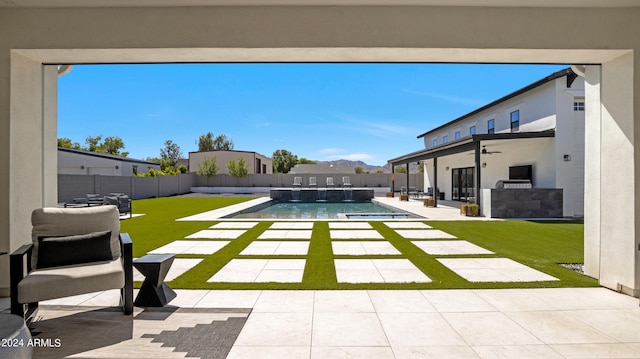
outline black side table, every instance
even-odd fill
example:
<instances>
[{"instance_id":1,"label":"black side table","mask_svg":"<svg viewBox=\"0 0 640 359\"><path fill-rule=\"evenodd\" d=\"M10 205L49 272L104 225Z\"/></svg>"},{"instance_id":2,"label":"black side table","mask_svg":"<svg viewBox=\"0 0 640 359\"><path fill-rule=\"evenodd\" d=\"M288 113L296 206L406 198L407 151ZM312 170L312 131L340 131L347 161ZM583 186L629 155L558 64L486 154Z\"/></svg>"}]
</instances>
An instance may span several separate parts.
<instances>
[{"instance_id":1,"label":"black side table","mask_svg":"<svg viewBox=\"0 0 640 359\"><path fill-rule=\"evenodd\" d=\"M176 297L176 293L168 286L163 282L175 258L175 254L149 254L133 261L133 266L141 272L145 277L139 292L133 304L139 307L160 307L164 306L169 302Z\"/></svg>"}]
</instances>

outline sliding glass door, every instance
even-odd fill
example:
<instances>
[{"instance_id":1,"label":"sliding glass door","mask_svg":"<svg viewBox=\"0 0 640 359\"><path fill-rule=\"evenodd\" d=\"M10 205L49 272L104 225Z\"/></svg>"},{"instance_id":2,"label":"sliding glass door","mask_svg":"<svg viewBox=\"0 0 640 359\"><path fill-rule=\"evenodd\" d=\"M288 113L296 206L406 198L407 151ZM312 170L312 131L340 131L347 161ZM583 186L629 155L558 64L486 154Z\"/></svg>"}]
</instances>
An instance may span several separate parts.
<instances>
[{"instance_id":1,"label":"sliding glass door","mask_svg":"<svg viewBox=\"0 0 640 359\"><path fill-rule=\"evenodd\" d=\"M474 167L468 167L466 168L456 168L452 169L452 199L459 201L473 201L475 197L474 192Z\"/></svg>"}]
</instances>

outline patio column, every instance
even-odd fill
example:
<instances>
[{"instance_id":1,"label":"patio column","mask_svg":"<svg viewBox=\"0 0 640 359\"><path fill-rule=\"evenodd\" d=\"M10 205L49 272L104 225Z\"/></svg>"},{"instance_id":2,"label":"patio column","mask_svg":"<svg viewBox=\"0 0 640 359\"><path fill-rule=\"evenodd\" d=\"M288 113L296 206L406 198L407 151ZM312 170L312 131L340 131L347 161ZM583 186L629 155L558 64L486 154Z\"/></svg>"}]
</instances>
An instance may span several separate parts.
<instances>
[{"instance_id":1,"label":"patio column","mask_svg":"<svg viewBox=\"0 0 640 359\"><path fill-rule=\"evenodd\" d=\"M391 193L392 193L391 197L394 198L395 196L395 173L394 168L395 168L393 164L391 164L391 171L392 169L391 177L392 181L391 188Z\"/></svg>"},{"instance_id":2,"label":"patio column","mask_svg":"<svg viewBox=\"0 0 640 359\"><path fill-rule=\"evenodd\" d=\"M477 140L475 148L475 170L476 174L475 195L475 202L478 206L482 205L480 203L481 179L481 160L480 156L481 152L480 150L481 146L481 142ZM481 213L480 208L478 213Z\"/></svg>"},{"instance_id":3,"label":"patio column","mask_svg":"<svg viewBox=\"0 0 640 359\"><path fill-rule=\"evenodd\" d=\"M437 190L438 186L437 175L437 169L438 171L437 164L437 157L434 157L434 182L433 186L434 202L434 207L437 207L438 200L438 196L439 194Z\"/></svg>"},{"instance_id":4,"label":"patio column","mask_svg":"<svg viewBox=\"0 0 640 359\"><path fill-rule=\"evenodd\" d=\"M409 196L408 198L409 192L409 183L410 185L409 178L409 167L410 163L408 161L406 164L406 182L407 200L408 202Z\"/></svg>"}]
</instances>

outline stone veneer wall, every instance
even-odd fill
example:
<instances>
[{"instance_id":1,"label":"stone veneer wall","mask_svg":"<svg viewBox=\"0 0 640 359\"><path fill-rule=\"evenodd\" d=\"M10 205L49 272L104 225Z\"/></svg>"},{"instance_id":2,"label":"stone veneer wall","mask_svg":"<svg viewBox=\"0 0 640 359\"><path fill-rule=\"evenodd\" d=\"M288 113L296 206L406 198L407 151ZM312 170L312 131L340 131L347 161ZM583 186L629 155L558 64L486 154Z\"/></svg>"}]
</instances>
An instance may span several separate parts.
<instances>
[{"instance_id":1,"label":"stone veneer wall","mask_svg":"<svg viewBox=\"0 0 640 359\"><path fill-rule=\"evenodd\" d=\"M563 217L563 189L540 189L534 188L532 189L491 189L491 218L559 218Z\"/></svg>"}]
</instances>

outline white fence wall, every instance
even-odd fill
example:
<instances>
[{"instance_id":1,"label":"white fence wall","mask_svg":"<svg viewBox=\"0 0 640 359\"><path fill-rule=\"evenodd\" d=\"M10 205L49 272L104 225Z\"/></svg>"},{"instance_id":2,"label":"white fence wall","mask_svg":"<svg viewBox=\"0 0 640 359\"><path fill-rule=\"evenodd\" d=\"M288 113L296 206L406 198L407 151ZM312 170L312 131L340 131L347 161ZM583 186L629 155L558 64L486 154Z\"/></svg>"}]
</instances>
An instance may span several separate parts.
<instances>
[{"instance_id":1,"label":"white fence wall","mask_svg":"<svg viewBox=\"0 0 640 359\"><path fill-rule=\"evenodd\" d=\"M104 194L113 193L124 193L134 199L171 196L191 192L191 187L287 187L291 187L295 177L303 177L303 187L308 187L310 175L276 174L255 174L242 178L238 178L224 174L207 178L191 173L175 176L141 177L58 174L58 202L72 202L74 198L84 197L88 193ZM319 187L325 186L327 177L333 177L335 186L341 187L343 176L349 176L352 187L365 187L372 188L392 186L392 179L390 174L346 174L344 175L315 175ZM424 185L424 179L422 174L409 174L409 180L410 186L422 189ZM402 186L406 186L406 174L395 174L395 188L398 192Z\"/></svg>"}]
</instances>

